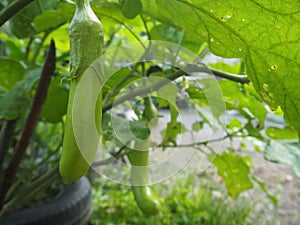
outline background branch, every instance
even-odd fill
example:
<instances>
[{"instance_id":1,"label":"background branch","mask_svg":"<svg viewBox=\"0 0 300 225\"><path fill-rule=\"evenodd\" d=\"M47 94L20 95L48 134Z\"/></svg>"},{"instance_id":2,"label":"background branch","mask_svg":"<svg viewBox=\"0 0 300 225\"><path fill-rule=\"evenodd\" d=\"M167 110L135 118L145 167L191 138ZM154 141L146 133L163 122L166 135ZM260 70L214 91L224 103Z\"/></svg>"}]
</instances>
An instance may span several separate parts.
<instances>
[{"instance_id":1,"label":"background branch","mask_svg":"<svg viewBox=\"0 0 300 225\"><path fill-rule=\"evenodd\" d=\"M2 168L2 164L5 158L7 152L9 148L9 144L13 135L14 131L17 121L17 119L9 121L5 121L5 122L0 133L0 169Z\"/></svg>"},{"instance_id":2,"label":"background branch","mask_svg":"<svg viewBox=\"0 0 300 225\"><path fill-rule=\"evenodd\" d=\"M28 146L39 118L43 105L46 100L47 92L49 85L50 85L51 77L54 76L56 59L55 61L55 45L52 39L50 46L44 65L39 83L33 101L30 111L25 123L20 139L16 145L12 158L6 170L5 170L3 178L0 185L0 200L1 208L5 200L5 197L8 191L11 186L22 159Z\"/></svg>"},{"instance_id":3,"label":"background branch","mask_svg":"<svg viewBox=\"0 0 300 225\"><path fill-rule=\"evenodd\" d=\"M174 72L169 74L161 80L151 86L140 88L137 89L116 99L115 101L105 104L104 104L102 109L103 113L109 110L114 106L116 106L124 102L132 99L135 97L142 95L148 94L159 89L170 82L171 79L171 81L185 75L188 76L190 75L186 72L182 70L178 70ZM201 69L203 68L196 66L197 67L195 71L188 71L191 72L207 72L211 71L215 76L223 78L244 84L250 82L250 81L246 75L238 75L232 74L217 70L209 68L210 69L206 68L202 71Z\"/></svg>"},{"instance_id":4,"label":"background branch","mask_svg":"<svg viewBox=\"0 0 300 225\"><path fill-rule=\"evenodd\" d=\"M0 27L7 21L12 17L15 15L27 6L35 0L15 0L5 8L4 7L0 13Z\"/></svg>"}]
</instances>

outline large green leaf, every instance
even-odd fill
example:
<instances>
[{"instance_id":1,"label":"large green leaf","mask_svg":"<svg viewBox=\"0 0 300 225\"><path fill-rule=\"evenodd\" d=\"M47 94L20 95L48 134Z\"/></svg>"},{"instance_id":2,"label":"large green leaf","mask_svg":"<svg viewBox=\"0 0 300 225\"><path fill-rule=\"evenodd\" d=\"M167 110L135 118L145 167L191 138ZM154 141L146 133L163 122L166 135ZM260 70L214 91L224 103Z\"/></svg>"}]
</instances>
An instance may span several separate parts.
<instances>
[{"instance_id":1,"label":"large green leaf","mask_svg":"<svg viewBox=\"0 0 300 225\"><path fill-rule=\"evenodd\" d=\"M266 133L271 139L278 140L295 139L297 138L297 133L288 126L287 126L283 128L273 127L269 127L266 129Z\"/></svg>"},{"instance_id":2,"label":"large green leaf","mask_svg":"<svg viewBox=\"0 0 300 225\"><path fill-rule=\"evenodd\" d=\"M35 17L43 12L43 11L51 9L55 9L58 7L58 3L55 1L34 1L11 19L9 23L12 31L16 36L20 38L24 38L29 37L37 33L37 31L34 27L34 26L33 22Z\"/></svg>"},{"instance_id":3,"label":"large green leaf","mask_svg":"<svg viewBox=\"0 0 300 225\"><path fill-rule=\"evenodd\" d=\"M250 171L249 167L246 162L251 159L247 157L243 157L236 155L234 152L230 151L228 152L224 152L220 155L212 154L209 157L211 162L217 167L219 175L222 177L226 185L228 191L231 197L234 198L241 192L247 189L251 189L253 186L252 182L249 176L250 175Z\"/></svg>"},{"instance_id":4,"label":"large green leaf","mask_svg":"<svg viewBox=\"0 0 300 225\"><path fill-rule=\"evenodd\" d=\"M272 140L267 146L264 152L264 155L266 159L271 161L288 164L288 165L292 165L294 171L297 176L300 177L300 146L297 140L291 141L287 141L283 142L275 141Z\"/></svg>"},{"instance_id":5,"label":"large green leaf","mask_svg":"<svg viewBox=\"0 0 300 225\"><path fill-rule=\"evenodd\" d=\"M0 69L1 67L0 74L0 87L1 87L8 90L11 89L14 85L14 84L23 79L25 73L25 69L23 65L17 61L9 59L1 58L0 56Z\"/></svg>"},{"instance_id":6,"label":"large green leaf","mask_svg":"<svg viewBox=\"0 0 300 225\"><path fill-rule=\"evenodd\" d=\"M142 5L141 0L123 0L122 7L122 11L125 17L129 19L133 19L134 18L139 14L142 12Z\"/></svg>"},{"instance_id":7,"label":"large green leaf","mask_svg":"<svg viewBox=\"0 0 300 225\"><path fill-rule=\"evenodd\" d=\"M34 26L36 30L40 32L41 31L46 30L50 28L54 28L69 21L73 15L75 7L75 5L67 3L61 3L61 8L56 10L50 10L46 11L39 15L34 19Z\"/></svg>"},{"instance_id":8,"label":"large green leaf","mask_svg":"<svg viewBox=\"0 0 300 225\"><path fill-rule=\"evenodd\" d=\"M184 31L182 30L178 30L165 24L160 24L153 27L150 33L151 34L151 38L155 40L159 40L177 43L177 44L181 44L182 41L184 36Z\"/></svg>"},{"instance_id":9,"label":"large green leaf","mask_svg":"<svg viewBox=\"0 0 300 225\"><path fill-rule=\"evenodd\" d=\"M18 82L12 89L4 94L0 100L0 118L2 118L6 120L12 120L17 118L21 116L26 110L27 109L30 102L30 97L27 91L25 90L23 82Z\"/></svg>"},{"instance_id":10,"label":"large green leaf","mask_svg":"<svg viewBox=\"0 0 300 225\"><path fill-rule=\"evenodd\" d=\"M224 57L238 57L243 58L246 64L248 76L253 83L257 91L269 105L273 109L280 105L285 113L285 117L290 124L297 129L300 135L300 97L299 93L300 79L299 73L300 69L300 57L299 53L300 41L300 4L299 0L293 0L276 2L260 0L249 0L241 1L237 0L219 1L195 0L143 0L143 8L144 12L155 17L160 20L165 21L171 21L188 31L197 33L199 42L204 41L208 41L211 51L215 54Z\"/></svg>"},{"instance_id":11,"label":"large green leaf","mask_svg":"<svg viewBox=\"0 0 300 225\"><path fill-rule=\"evenodd\" d=\"M37 68L37 69L29 71L28 72L23 80L18 82L8 91L0 93L0 118L3 118L7 120L12 120L17 118L23 115L30 106L31 96L32 98L31 93L34 86L38 80L40 76L41 70L41 68Z\"/></svg>"},{"instance_id":12,"label":"large green leaf","mask_svg":"<svg viewBox=\"0 0 300 225\"><path fill-rule=\"evenodd\" d=\"M264 123L267 112L267 111L262 103L253 96L250 95L246 90L242 91L241 92L241 88L238 83L232 81L224 80L223 80L219 82L219 83L221 87L223 95L224 95L224 100L228 109L234 109L239 110L240 113L250 120L251 120L253 116L260 122L262 128Z\"/></svg>"}]
</instances>

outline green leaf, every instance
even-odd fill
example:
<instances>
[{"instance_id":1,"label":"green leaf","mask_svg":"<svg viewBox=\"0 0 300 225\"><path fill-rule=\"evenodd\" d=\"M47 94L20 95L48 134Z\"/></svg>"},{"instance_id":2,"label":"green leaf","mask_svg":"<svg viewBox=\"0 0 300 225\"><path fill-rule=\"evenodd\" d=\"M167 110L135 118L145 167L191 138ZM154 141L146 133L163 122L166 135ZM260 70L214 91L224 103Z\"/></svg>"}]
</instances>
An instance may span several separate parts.
<instances>
[{"instance_id":1,"label":"green leaf","mask_svg":"<svg viewBox=\"0 0 300 225\"><path fill-rule=\"evenodd\" d=\"M236 63L233 65L231 65L221 61L217 61L219 62L213 64L209 64L209 66L213 68L218 70L223 71L234 74L240 74L241 67L241 63Z\"/></svg>"},{"instance_id":2,"label":"green leaf","mask_svg":"<svg viewBox=\"0 0 300 225\"><path fill-rule=\"evenodd\" d=\"M22 116L30 106L31 94L33 88L36 83L39 79L40 78L41 68L37 68L28 72L23 80L16 83L12 88L12 89L4 93L0 96L0 118L3 118L7 120L12 120Z\"/></svg>"},{"instance_id":3,"label":"green leaf","mask_svg":"<svg viewBox=\"0 0 300 225\"><path fill-rule=\"evenodd\" d=\"M15 38L10 37L6 34L4 33L0 33L0 40L1 38L2 42L0 42L0 49L1 53L3 51L2 48L7 48L5 49L4 49L6 57L17 60L23 60L24 58L24 53L22 52L23 48L22 50L24 44L23 41Z\"/></svg>"},{"instance_id":4,"label":"green leaf","mask_svg":"<svg viewBox=\"0 0 300 225\"><path fill-rule=\"evenodd\" d=\"M29 37L34 35L39 32L34 28L34 24L33 22L35 17L43 12L43 11L56 8L60 5L55 1L34 1L28 6L26 8L16 15L11 19L9 24L10 24L11 31L19 38L24 38Z\"/></svg>"},{"instance_id":5,"label":"green leaf","mask_svg":"<svg viewBox=\"0 0 300 225\"><path fill-rule=\"evenodd\" d=\"M50 122L55 123L62 121L62 117L66 114L67 109L68 97L68 92L65 88L60 85L56 79L53 79L50 84L47 95L47 99L44 105L42 110L41 117L45 119Z\"/></svg>"},{"instance_id":6,"label":"green leaf","mask_svg":"<svg viewBox=\"0 0 300 225\"><path fill-rule=\"evenodd\" d=\"M137 74L133 74L125 80L124 81L124 77L128 76L131 72L131 70L127 67L123 67L116 72L106 81L102 92L104 97L107 94L112 94L117 95L122 89L123 88L130 84L133 81L141 77L136 75ZM110 93L113 91L115 93Z\"/></svg>"},{"instance_id":7,"label":"green leaf","mask_svg":"<svg viewBox=\"0 0 300 225\"><path fill-rule=\"evenodd\" d=\"M34 22L34 27L36 30L40 32L46 30L50 28L54 28L67 22L72 18L75 9L75 5L67 3L61 3L61 8L57 10L49 10L45 11L41 14L35 17Z\"/></svg>"},{"instance_id":8,"label":"green leaf","mask_svg":"<svg viewBox=\"0 0 300 225\"><path fill-rule=\"evenodd\" d=\"M191 82L191 84L186 90L192 100L192 102L200 115L208 118L206 119L202 118L210 124L209 122L210 118L204 115L208 113L203 112L201 108L206 107L210 107L210 110L213 117L219 120L219 117L223 114L225 110L225 106L220 86L216 80L212 79L197 79L189 82Z\"/></svg>"},{"instance_id":9,"label":"green leaf","mask_svg":"<svg viewBox=\"0 0 300 225\"><path fill-rule=\"evenodd\" d=\"M45 41L45 43L50 43L52 38L54 41L55 39L55 44L57 49L62 53L68 53L69 51L70 46L69 45L68 25L69 24L66 24L59 27L59 28L54 30L54 31L50 33Z\"/></svg>"},{"instance_id":10,"label":"green leaf","mask_svg":"<svg viewBox=\"0 0 300 225\"><path fill-rule=\"evenodd\" d=\"M177 142L176 141L178 135L183 133L187 131L187 130L184 125L180 122L176 121L172 121L167 124L167 128L161 132L163 139L162 143L165 145L172 144L176 146Z\"/></svg>"},{"instance_id":11,"label":"green leaf","mask_svg":"<svg viewBox=\"0 0 300 225\"><path fill-rule=\"evenodd\" d=\"M291 139L295 139L297 138L297 134L295 130L294 130L288 126L287 126L283 128L273 127L268 127L266 130L266 134L272 139L278 140Z\"/></svg>"},{"instance_id":12,"label":"green leaf","mask_svg":"<svg viewBox=\"0 0 300 225\"><path fill-rule=\"evenodd\" d=\"M6 92L7 91L3 90L0 86L0 101L1 99Z\"/></svg>"},{"instance_id":13,"label":"green leaf","mask_svg":"<svg viewBox=\"0 0 300 225\"><path fill-rule=\"evenodd\" d=\"M24 90L28 93L30 93L32 89L39 79L41 74L42 68L36 68L36 69L29 71L28 72L26 75L25 79L22 82L24 86Z\"/></svg>"},{"instance_id":14,"label":"green leaf","mask_svg":"<svg viewBox=\"0 0 300 225\"><path fill-rule=\"evenodd\" d=\"M245 161L244 157L238 156L234 152L230 151L228 152L224 152L220 155L212 154L209 157L210 161L216 166L218 170L218 174L222 177L226 185L227 189L229 193L232 198L236 198L239 193L245 190L250 189L253 187L252 181L249 177L250 171L249 167ZM250 159L246 156L247 160Z\"/></svg>"},{"instance_id":15,"label":"green leaf","mask_svg":"<svg viewBox=\"0 0 300 225\"><path fill-rule=\"evenodd\" d=\"M265 139L261 134L257 126L259 124L255 125L257 124L253 124L253 122L249 121L245 126L246 131L247 129L248 135L249 136L251 136L256 138L262 141L266 140Z\"/></svg>"},{"instance_id":16,"label":"green leaf","mask_svg":"<svg viewBox=\"0 0 300 225\"><path fill-rule=\"evenodd\" d=\"M181 44L184 36L184 31L182 30L177 30L176 28L168 26L169 25L164 24L160 24L153 27L150 32L151 38L154 40L159 40L177 43L177 44Z\"/></svg>"},{"instance_id":17,"label":"green leaf","mask_svg":"<svg viewBox=\"0 0 300 225\"><path fill-rule=\"evenodd\" d=\"M122 12L126 18L131 19L135 18L136 16L142 12L142 4L141 0L123 0L122 8Z\"/></svg>"},{"instance_id":18,"label":"green leaf","mask_svg":"<svg viewBox=\"0 0 300 225\"><path fill-rule=\"evenodd\" d=\"M296 128L300 136L300 99L299 94L300 78L299 74L300 68L300 54L299 56L300 43L299 39L300 35L299 23L300 19L300 2L297 0L283 1L274 3L270 1L256 0L249 0L241 1L237 0L219 1L191 0L189 1L183 0L143 0L143 11L163 21L171 20L179 26L188 31L197 33L199 42L206 41L209 45L212 52L217 55L228 58L232 57L241 58L246 63L247 73L255 88L272 109L276 109L279 104L283 110L286 118L290 125Z\"/></svg>"},{"instance_id":19,"label":"green leaf","mask_svg":"<svg viewBox=\"0 0 300 225\"><path fill-rule=\"evenodd\" d=\"M25 69L22 64L17 61L9 59L1 58L0 59L0 69L1 67L0 74L0 87L1 87L7 90L11 89L16 83L24 78L25 70Z\"/></svg>"},{"instance_id":20,"label":"green leaf","mask_svg":"<svg viewBox=\"0 0 300 225\"><path fill-rule=\"evenodd\" d=\"M148 138L150 134L150 131L147 120L128 121L128 120L119 116L111 115L107 113L106 112L103 116L103 120L102 129L104 131L103 136L104 134L104 141L108 141L113 140L114 143L121 146L125 143L132 141L131 137L140 139L144 139ZM123 132L128 132L126 133Z\"/></svg>"},{"instance_id":21,"label":"green leaf","mask_svg":"<svg viewBox=\"0 0 300 225\"><path fill-rule=\"evenodd\" d=\"M203 90L202 89L202 88L195 86L190 86L184 90L188 93L190 98L194 100L195 101L191 101L195 104L197 104L204 107L208 107L209 105L209 103Z\"/></svg>"},{"instance_id":22,"label":"green leaf","mask_svg":"<svg viewBox=\"0 0 300 225\"><path fill-rule=\"evenodd\" d=\"M148 122L145 120L141 120L137 121L130 121L129 124L130 129L135 137L139 138L140 139L144 140L148 138L150 134L150 130L148 126Z\"/></svg>"},{"instance_id":23,"label":"green leaf","mask_svg":"<svg viewBox=\"0 0 300 225\"><path fill-rule=\"evenodd\" d=\"M0 118L2 118L6 120L13 120L21 116L27 109L30 101L30 97L28 93L24 87L24 83L22 82L18 82L12 89L4 94L0 100Z\"/></svg>"},{"instance_id":24,"label":"green leaf","mask_svg":"<svg viewBox=\"0 0 300 225\"><path fill-rule=\"evenodd\" d=\"M197 54L197 53L201 52L201 50L203 47L203 43L199 42L198 37L197 39L197 34L193 33L195 32L184 31L184 35L183 39L181 43L182 46L192 51ZM207 45L205 44L204 44L205 46Z\"/></svg>"},{"instance_id":25,"label":"green leaf","mask_svg":"<svg viewBox=\"0 0 300 225\"><path fill-rule=\"evenodd\" d=\"M104 27L106 27L105 24L107 19L116 23L125 23L128 25L141 25L142 21L138 18L134 19L130 19L124 16L120 4L114 2L110 2L104 1L106 2L100 1L97 1L93 2L92 7L96 15L100 18L103 23Z\"/></svg>"},{"instance_id":26,"label":"green leaf","mask_svg":"<svg viewBox=\"0 0 300 225\"><path fill-rule=\"evenodd\" d=\"M233 119L232 119L228 125L226 125L227 128L233 130L235 128L241 128L242 126L242 122L236 118L235 118Z\"/></svg>"},{"instance_id":27,"label":"green leaf","mask_svg":"<svg viewBox=\"0 0 300 225\"><path fill-rule=\"evenodd\" d=\"M251 120L254 116L259 122L261 126L259 127L261 128L263 127L267 112L263 103L257 100L254 96L250 95L246 92L243 92L239 84L235 82L226 80L223 80L219 82L219 83L222 89L222 92L224 96L224 99L226 103L227 109L235 109L237 110L248 119Z\"/></svg>"},{"instance_id":28,"label":"green leaf","mask_svg":"<svg viewBox=\"0 0 300 225\"><path fill-rule=\"evenodd\" d=\"M283 142L275 141L271 140L270 142L265 149L264 154L265 158L270 161L282 163L290 165L292 165L294 171L297 176L300 177L300 146L297 140L291 141L281 141Z\"/></svg>"},{"instance_id":29,"label":"green leaf","mask_svg":"<svg viewBox=\"0 0 300 225\"><path fill-rule=\"evenodd\" d=\"M196 131L200 131L203 127L203 121L197 121L193 123L192 126L192 130L198 132Z\"/></svg>"}]
</instances>

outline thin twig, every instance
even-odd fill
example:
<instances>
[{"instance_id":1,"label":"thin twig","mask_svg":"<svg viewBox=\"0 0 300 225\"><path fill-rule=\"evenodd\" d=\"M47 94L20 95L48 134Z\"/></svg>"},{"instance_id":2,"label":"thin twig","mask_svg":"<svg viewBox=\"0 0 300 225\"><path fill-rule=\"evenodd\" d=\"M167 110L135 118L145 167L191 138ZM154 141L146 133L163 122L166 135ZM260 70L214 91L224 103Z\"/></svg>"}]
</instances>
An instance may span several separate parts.
<instances>
[{"instance_id":1,"label":"thin twig","mask_svg":"<svg viewBox=\"0 0 300 225\"><path fill-rule=\"evenodd\" d=\"M146 48L146 47L143 42L135 32L133 32L133 31L128 25L121 21L111 16L105 15L101 15L104 17L111 18L109 19L113 20L118 23L125 27L135 38L143 47L145 50Z\"/></svg>"},{"instance_id":2,"label":"thin twig","mask_svg":"<svg viewBox=\"0 0 300 225\"><path fill-rule=\"evenodd\" d=\"M27 60L29 56L31 46L33 42L34 38L32 37L30 37L27 45L26 46L25 51L24 58Z\"/></svg>"},{"instance_id":3,"label":"thin twig","mask_svg":"<svg viewBox=\"0 0 300 225\"><path fill-rule=\"evenodd\" d=\"M140 16L142 20L144 26L148 37L148 40L152 40L149 28L148 29L147 23L143 15L141 13Z\"/></svg>"},{"instance_id":4,"label":"thin twig","mask_svg":"<svg viewBox=\"0 0 300 225\"><path fill-rule=\"evenodd\" d=\"M5 170L3 178L0 185L0 204L2 208L2 206L5 200L5 197L14 180L14 178L30 141L37 123L44 103L46 99L47 93L48 88L51 80L51 77L54 76L56 59L55 61L55 45L53 40L51 40L50 48L46 57L45 63L42 71L40 80L33 101L29 114L26 120L24 128L22 132L21 137L16 146L11 160L6 170Z\"/></svg>"},{"instance_id":5,"label":"thin twig","mask_svg":"<svg viewBox=\"0 0 300 225\"><path fill-rule=\"evenodd\" d=\"M15 0L0 12L0 27L7 21L12 17L15 15L27 6L35 0Z\"/></svg>"},{"instance_id":6,"label":"thin twig","mask_svg":"<svg viewBox=\"0 0 300 225\"><path fill-rule=\"evenodd\" d=\"M30 66L32 67L36 61L37 58L44 43L46 39L50 33L52 31L48 30L50 31L45 31L45 32L38 46L35 50L34 54L31 60L30 61Z\"/></svg>"},{"instance_id":7,"label":"thin twig","mask_svg":"<svg viewBox=\"0 0 300 225\"><path fill-rule=\"evenodd\" d=\"M203 145L207 146L210 143L221 141L226 139L228 138L237 137L239 136L234 136L242 131L243 131L244 127L243 127L239 129L238 130L231 133L227 133L226 135L220 138L212 139L204 141L199 142L195 142L187 144L177 145L162 145L158 147L166 147L173 148L180 147L178 148L185 147L194 147Z\"/></svg>"},{"instance_id":8,"label":"thin twig","mask_svg":"<svg viewBox=\"0 0 300 225\"><path fill-rule=\"evenodd\" d=\"M14 120L8 121L7 120L4 124L0 133L0 169L2 168L2 164L5 158L7 152L9 148L9 144L13 135L14 131L17 121L17 119Z\"/></svg>"},{"instance_id":9,"label":"thin twig","mask_svg":"<svg viewBox=\"0 0 300 225\"><path fill-rule=\"evenodd\" d=\"M96 162L93 163L93 166L97 166L97 167L111 164L112 163L117 159L121 158L126 155L133 150L124 151L126 148L126 146L122 146L117 152L110 157L104 160L103 160Z\"/></svg>"}]
</instances>

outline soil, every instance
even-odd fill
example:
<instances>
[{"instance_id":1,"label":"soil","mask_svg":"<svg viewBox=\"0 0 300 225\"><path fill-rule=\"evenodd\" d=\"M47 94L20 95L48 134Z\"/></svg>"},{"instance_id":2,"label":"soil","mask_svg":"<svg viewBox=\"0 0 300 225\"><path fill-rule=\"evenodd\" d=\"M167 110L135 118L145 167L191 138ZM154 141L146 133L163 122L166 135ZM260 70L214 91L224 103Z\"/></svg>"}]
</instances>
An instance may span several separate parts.
<instances>
[{"instance_id":1,"label":"soil","mask_svg":"<svg viewBox=\"0 0 300 225\"><path fill-rule=\"evenodd\" d=\"M281 225L300 225L300 178L296 176L289 165L277 164L267 161L263 158L261 153L254 153L247 154L252 158L254 165L254 173L260 178L265 181L271 191L278 193L277 196L279 199L279 205L277 209L275 209L275 217L279 220Z\"/></svg>"}]
</instances>

